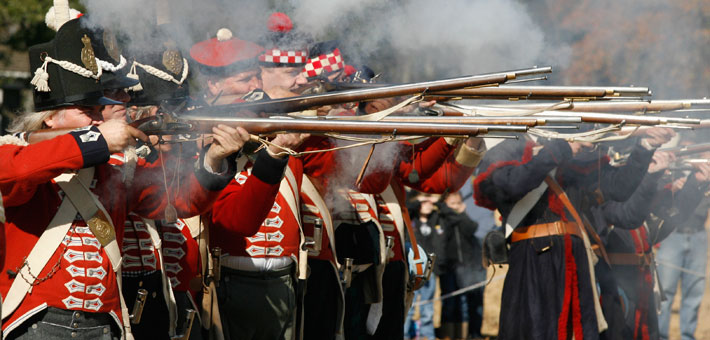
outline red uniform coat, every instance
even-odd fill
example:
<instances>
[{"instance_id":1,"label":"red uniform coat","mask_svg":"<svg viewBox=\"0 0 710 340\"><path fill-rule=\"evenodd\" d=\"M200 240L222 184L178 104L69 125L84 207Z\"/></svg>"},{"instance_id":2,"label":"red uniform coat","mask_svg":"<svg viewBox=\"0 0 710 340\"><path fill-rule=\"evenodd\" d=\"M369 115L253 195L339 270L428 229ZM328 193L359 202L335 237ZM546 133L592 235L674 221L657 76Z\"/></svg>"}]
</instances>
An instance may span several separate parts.
<instances>
[{"instance_id":1,"label":"red uniform coat","mask_svg":"<svg viewBox=\"0 0 710 340\"><path fill-rule=\"evenodd\" d=\"M237 174L217 200L212 215L212 223L210 233L210 245L222 247L222 251L232 256L262 257L288 257L293 256L297 258L300 239L298 216L294 216L292 209L284 195L299 195L291 191L293 187L300 191L303 170L301 160L290 156L287 165L295 177L296 183L289 183L286 193L279 191L279 184L271 184L278 191L272 200L270 195L251 196L245 192L251 183L262 185L266 184L257 176L256 172L261 170L256 165ZM238 210L250 207L250 211L244 214L253 215L263 213L265 207L268 207L266 216L259 221L258 229L254 232L244 221L251 221L256 216L242 216L238 218L232 218L231 214L217 209ZM281 181L289 181L288 177L284 177ZM231 235L242 235L235 237Z\"/></svg>"},{"instance_id":2,"label":"red uniform coat","mask_svg":"<svg viewBox=\"0 0 710 340\"><path fill-rule=\"evenodd\" d=\"M136 169L133 185L129 188L123 185L121 171L105 163L110 155L105 141L96 128L91 128L92 138L86 138L87 130L78 131L23 148L9 145L0 147L0 185L7 208L7 219L5 237L14 241L8 245L8 254L0 276L0 291L5 297L14 279L11 274L18 272L23 263L23 257L28 255L56 212L64 197L62 192L52 179L65 171L95 166L95 172L91 187L109 214L115 227L118 244L122 242L124 221L131 210L148 218L163 218L162 213L167 203L161 169L140 167ZM79 217L71 227L64 241L38 276L41 280L32 288L16 311L3 324L3 330L8 331L20 324L30 315L50 306L64 309L111 313L119 324L121 317L118 290L113 269L104 250ZM226 182L226 178L207 173L204 169L195 169L181 182L183 186L170 193L171 201L180 215L191 216L200 213L210 205ZM191 165L183 165L183 169L192 169Z\"/></svg>"},{"instance_id":3,"label":"red uniform coat","mask_svg":"<svg viewBox=\"0 0 710 340\"><path fill-rule=\"evenodd\" d=\"M290 158L276 159L270 156L265 149L258 153L248 180L240 172L220 194L211 211L210 220L210 247L221 247L223 252L231 255L244 254L246 241L244 237L251 237L257 233L274 207L274 202L277 196L285 167L290 162ZM284 202L283 209L289 209ZM298 172L299 179L303 172Z\"/></svg>"}]
</instances>

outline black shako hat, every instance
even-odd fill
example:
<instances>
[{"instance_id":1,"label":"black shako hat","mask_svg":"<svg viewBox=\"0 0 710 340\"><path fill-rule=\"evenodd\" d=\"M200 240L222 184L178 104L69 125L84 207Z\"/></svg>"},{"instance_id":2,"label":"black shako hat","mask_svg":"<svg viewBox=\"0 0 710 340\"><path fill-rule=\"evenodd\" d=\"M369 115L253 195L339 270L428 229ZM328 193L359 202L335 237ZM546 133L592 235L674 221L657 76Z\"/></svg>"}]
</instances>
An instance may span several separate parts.
<instances>
[{"instance_id":1,"label":"black shako hat","mask_svg":"<svg viewBox=\"0 0 710 340\"><path fill-rule=\"evenodd\" d=\"M103 72L92 45L92 38L97 39L89 29L80 24L79 19L72 19L63 24L52 41L30 47L29 51L30 67L35 70L31 84L35 85L34 94L35 110L39 111L75 105L84 106L117 105L122 103L103 97L103 87L100 81Z\"/></svg>"},{"instance_id":2,"label":"black shako hat","mask_svg":"<svg viewBox=\"0 0 710 340\"><path fill-rule=\"evenodd\" d=\"M129 77L138 79L140 84L129 89L131 96L131 105L160 105L166 102L177 102L187 100L189 96L189 87L187 79L189 74L189 63L177 47L177 45L167 32L171 31L169 27L160 26L156 29L147 48L143 48L135 52L133 56L134 61L130 69Z\"/></svg>"},{"instance_id":3,"label":"black shako hat","mask_svg":"<svg viewBox=\"0 0 710 340\"><path fill-rule=\"evenodd\" d=\"M138 84L137 80L127 77L129 70L127 59L122 54L122 49L115 36L112 31L95 25L89 22L89 16L83 16L79 18L81 24L86 27L90 27L92 47L100 65L103 69L103 73L100 79L103 89L107 90L122 89L126 89Z\"/></svg>"}]
</instances>

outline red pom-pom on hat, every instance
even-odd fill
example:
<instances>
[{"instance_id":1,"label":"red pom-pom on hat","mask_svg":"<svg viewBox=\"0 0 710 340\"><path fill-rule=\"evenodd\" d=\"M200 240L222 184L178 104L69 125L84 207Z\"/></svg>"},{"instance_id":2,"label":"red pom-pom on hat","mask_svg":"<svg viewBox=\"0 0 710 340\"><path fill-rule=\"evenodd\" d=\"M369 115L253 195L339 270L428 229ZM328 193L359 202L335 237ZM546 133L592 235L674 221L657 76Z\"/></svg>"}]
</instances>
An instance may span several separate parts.
<instances>
[{"instance_id":1,"label":"red pom-pom on hat","mask_svg":"<svg viewBox=\"0 0 710 340\"><path fill-rule=\"evenodd\" d=\"M217 37L194 44L190 50L191 57L200 64L212 67L225 67L238 62L256 58L265 50L260 46L252 42L238 39L234 37L229 29L223 28L217 32Z\"/></svg>"},{"instance_id":2,"label":"red pom-pom on hat","mask_svg":"<svg viewBox=\"0 0 710 340\"><path fill-rule=\"evenodd\" d=\"M293 27L293 24L291 20L286 14L280 12L276 12L271 15L267 21L267 26L270 31L275 32L280 32L285 33L291 31Z\"/></svg>"},{"instance_id":3,"label":"red pom-pom on hat","mask_svg":"<svg viewBox=\"0 0 710 340\"><path fill-rule=\"evenodd\" d=\"M357 71L357 70L354 66L350 65L345 65L344 70L344 76L349 76L356 73Z\"/></svg>"}]
</instances>

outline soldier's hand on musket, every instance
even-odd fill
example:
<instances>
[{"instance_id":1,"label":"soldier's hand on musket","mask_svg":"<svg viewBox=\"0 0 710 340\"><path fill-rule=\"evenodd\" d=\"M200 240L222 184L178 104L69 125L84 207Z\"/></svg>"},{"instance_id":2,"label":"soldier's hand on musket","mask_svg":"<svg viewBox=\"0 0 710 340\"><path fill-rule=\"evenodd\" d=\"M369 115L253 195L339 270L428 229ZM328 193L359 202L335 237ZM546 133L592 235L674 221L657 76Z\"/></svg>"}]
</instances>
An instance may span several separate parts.
<instances>
[{"instance_id":1,"label":"soldier's hand on musket","mask_svg":"<svg viewBox=\"0 0 710 340\"><path fill-rule=\"evenodd\" d=\"M221 164L222 160L230 155L239 151L246 142L250 140L250 135L245 129L240 127L235 128L222 124L220 124L212 128L212 143L205 155L205 164L215 171L219 172L221 168Z\"/></svg>"},{"instance_id":2,"label":"soldier's hand on musket","mask_svg":"<svg viewBox=\"0 0 710 340\"><path fill-rule=\"evenodd\" d=\"M396 98L382 98L366 102L365 107L364 105L364 110L366 114L370 114L382 111L387 109L397 104Z\"/></svg>"},{"instance_id":3,"label":"soldier's hand on musket","mask_svg":"<svg viewBox=\"0 0 710 340\"><path fill-rule=\"evenodd\" d=\"M403 100L400 98L381 98L366 103L364 110L366 114L370 114L382 111L390 108L396 105ZM427 101L418 103L418 107L424 109L432 107L437 101ZM404 114L409 112L415 109L408 105L394 112L394 114Z\"/></svg>"},{"instance_id":4,"label":"soldier's hand on musket","mask_svg":"<svg viewBox=\"0 0 710 340\"><path fill-rule=\"evenodd\" d=\"M139 139L144 142L149 143L148 136L141 131L129 125L123 120L109 120L99 125L98 128L106 141L110 152L121 152L129 145L136 145L136 139Z\"/></svg>"},{"instance_id":5,"label":"soldier's hand on musket","mask_svg":"<svg viewBox=\"0 0 710 340\"><path fill-rule=\"evenodd\" d=\"M647 142L651 147L656 148L668 142L672 138L676 135L675 131L673 129L664 127L657 127L646 130L646 137L643 137L643 140Z\"/></svg>"},{"instance_id":6,"label":"soldier's hand on musket","mask_svg":"<svg viewBox=\"0 0 710 340\"><path fill-rule=\"evenodd\" d=\"M271 145L267 149L270 155L276 158L282 158L288 155L288 153L284 151L287 149L294 149L301 145L304 140L311 136L307 133L288 133L286 134L279 134L271 141Z\"/></svg>"},{"instance_id":7,"label":"soldier's hand on musket","mask_svg":"<svg viewBox=\"0 0 710 340\"><path fill-rule=\"evenodd\" d=\"M696 179L700 182L709 182L710 180L710 164L704 163L700 163L695 165L697 171L696 171L695 175Z\"/></svg>"},{"instance_id":8,"label":"soldier's hand on musket","mask_svg":"<svg viewBox=\"0 0 710 340\"><path fill-rule=\"evenodd\" d=\"M655 173L667 169L672 162L675 161L675 154L668 152L656 151L653 156L652 161L649 165L648 169L648 173Z\"/></svg>"},{"instance_id":9,"label":"soldier's hand on musket","mask_svg":"<svg viewBox=\"0 0 710 340\"><path fill-rule=\"evenodd\" d=\"M687 177L681 177L672 182L671 188L671 192L675 193L681 190L687 181Z\"/></svg>"},{"instance_id":10,"label":"soldier's hand on musket","mask_svg":"<svg viewBox=\"0 0 710 340\"><path fill-rule=\"evenodd\" d=\"M465 145L474 150L481 151L487 150L486 149L485 138L474 137L470 137L466 140Z\"/></svg>"}]
</instances>

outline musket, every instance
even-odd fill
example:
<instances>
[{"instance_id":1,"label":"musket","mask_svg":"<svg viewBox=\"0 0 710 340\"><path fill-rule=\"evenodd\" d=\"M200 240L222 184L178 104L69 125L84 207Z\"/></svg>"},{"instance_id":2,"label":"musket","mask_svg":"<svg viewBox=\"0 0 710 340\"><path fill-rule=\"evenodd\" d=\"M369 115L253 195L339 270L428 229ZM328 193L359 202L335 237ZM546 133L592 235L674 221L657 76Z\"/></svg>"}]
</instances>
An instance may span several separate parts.
<instances>
[{"instance_id":1,"label":"musket","mask_svg":"<svg viewBox=\"0 0 710 340\"><path fill-rule=\"evenodd\" d=\"M643 113L650 112L655 112L670 111L688 109L692 107L699 106L710 105L710 99L701 99L656 100L648 101L607 101L601 102L597 101L591 102L580 102L570 101L565 103L561 103L555 107L555 111L596 112L639 112ZM535 110L544 109L550 106L550 104L516 104L512 105L492 105L488 108L516 109Z\"/></svg>"},{"instance_id":2,"label":"musket","mask_svg":"<svg viewBox=\"0 0 710 340\"><path fill-rule=\"evenodd\" d=\"M669 117L650 115L642 115L622 114L603 112L573 111L561 111L552 109L548 110L550 106L541 107L539 110L523 110L516 108L503 107L460 106L456 106L462 110L467 111L464 115L468 116L494 118L499 118L505 116L512 116L521 118L538 117L544 117L548 118L559 117L579 117L583 123L589 123L616 124L659 125L673 124L692 125L700 125L701 119Z\"/></svg>"},{"instance_id":3,"label":"musket","mask_svg":"<svg viewBox=\"0 0 710 340\"><path fill-rule=\"evenodd\" d=\"M433 123L365 121L340 121L318 118L297 118L281 116L268 118L248 118L217 116L208 116L188 114L182 115L177 119L164 113L136 121L132 125L149 135L199 134L212 132L212 127L221 124L234 127L242 127L252 134L259 135L265 135L290 132L319 134L332 133L377 135L426 136L473 136L493 132L510 132L523 133L527 131L527 125L496 125Z\"/></svg>"},{"instance_id":4,"label":"musket","mask_svg":"<svg viewBox=\"0 0 710 340\"><path fill-rule=\"evenodd\" d=\"M582 122L589 123L616 124L622 124L620 123L639 125L656 125L679 124L695 125L700 124L700 119L656 116L639 115L619 114L592 112L585 112L551 111L544 111L539 113L535 113L534 116L555 117L580 117Z\"/></svg>"},{"instance_id":5,"label":"musket","mask_svg":"<svg viewBox=\"0 0 710 340\"><path fill-rule=\"evenodd\" d=\"M323 106L358 102L377 99L419 94L431 91L439 91L478 86L503 84L507 81L522 77L552 72L550 67L533 68L477 75L430 81L361 89L329 92L321 94L304 95L292 97L214 106L202 107L194 110L206 115L211 115L222 112L234 113L242 111L277 113L296 112Z\"/></svg>"},{"instance_id":6,"label":"musket","mask_svg":"<svg viewBox=\"0 0 710 340\"><path fill-rule=\"evenodd\" d=\"M437 98L450 99L496 99L519 100L563 100L567 99L590 100L608 99L626 97L642 98L651 95L651 91L647 88L625 87L602 87L580 86L513 86L506 85L495 87L485 87L466 89L460 89L434 92L425 97L425 100Z\"/></svg>"},{"instance_id":7,"label":"musket","mask_svg":"<svg viewBox=\"0 0 710 340\"><path fill-rule=\"evenodd\" d=\"M427 92L425 100L438 99L442 100L461 99L500 99L517 100L534 99L555 100L574 99L591 100L595 99L642 98L651 95L651 91L645 87L607 87L585 86L538 86L502 85L500 86L492 86ZM377 88L387 85L375 83L327 83L323 85L327 89Z\"/></svg>"},{"instance_id":8,"label":"musket","mask_svg":"<svg viewBox=\"0 0 710 340\"><path fill-rule=\"evenodd\" d=\"M668 168L671 171L693 171L697 169L695 164L710 164L710 159L681 159L670 165Z\"/></svg>"},{"instance_id":9,"label":"musket","mask_svg":"<svg viewBox=\"0 0 710 340\"><path fill-rule=\"evenodd\" d=\"M673 153L677 157L685 156L710 151L710 143L702 143L698 144L690 145L658 149L657 151L660 151Z\"/></svg>"},{"instance_id":10,"label":"musket","mask_svg":"<svg viewBox=\"0 0 710 340\"><path fill-rule=\"evenodd\" d=\"M436 123L459 124L471 124L500 125L523 125L531 127L536 126L544 126L550 124L573 124L582 122L581 117L537 117L533 116L527 117L482 117L460 116L413 116L391 115L383 118L381 121L386 122L393 122L406 123L410 122L419 123Z\"/></svg>"}]
</instances>

